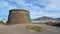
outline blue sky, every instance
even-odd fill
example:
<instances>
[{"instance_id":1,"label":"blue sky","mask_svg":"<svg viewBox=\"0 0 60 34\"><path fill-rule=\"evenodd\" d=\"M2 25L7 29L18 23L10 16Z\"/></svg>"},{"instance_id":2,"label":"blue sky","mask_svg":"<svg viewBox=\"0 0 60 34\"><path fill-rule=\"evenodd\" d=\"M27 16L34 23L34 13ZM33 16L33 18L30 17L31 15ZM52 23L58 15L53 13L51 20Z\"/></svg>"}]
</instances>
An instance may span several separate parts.
<instances>
[{"instance_id":1,"label":"blue sky","mask_svg":"<svg viewBox=\"0 0 60 34\"><path fill-rule=\"evenodd\" d=\"M15 8L20 9L25 9L29 11L30 11L30 18L33 19L43 16L53 17L56 18L60 18L60 0L0 0L0 19L7 19L8 18L9 10L13 9L17 9Z\"/></svg>"}]
</instances>

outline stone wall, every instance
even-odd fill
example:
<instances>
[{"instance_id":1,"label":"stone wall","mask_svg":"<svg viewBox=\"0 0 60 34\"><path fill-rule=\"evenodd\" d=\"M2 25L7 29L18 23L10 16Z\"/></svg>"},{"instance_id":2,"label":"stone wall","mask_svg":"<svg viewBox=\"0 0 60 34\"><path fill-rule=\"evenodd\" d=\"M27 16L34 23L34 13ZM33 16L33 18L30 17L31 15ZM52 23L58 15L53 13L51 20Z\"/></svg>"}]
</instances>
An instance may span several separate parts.
<instances>
[{"instance_id":1,"label":"stone wall","mask_svg":"<svg viewBox=\"0 0 60 34\"><path fill-rule=\"evenodd\" d=\"M30 18L29 11L21 9L13 9L9 11L9 14L7 24L29 24L31 22Z\"/></svg>"}]
</instances>

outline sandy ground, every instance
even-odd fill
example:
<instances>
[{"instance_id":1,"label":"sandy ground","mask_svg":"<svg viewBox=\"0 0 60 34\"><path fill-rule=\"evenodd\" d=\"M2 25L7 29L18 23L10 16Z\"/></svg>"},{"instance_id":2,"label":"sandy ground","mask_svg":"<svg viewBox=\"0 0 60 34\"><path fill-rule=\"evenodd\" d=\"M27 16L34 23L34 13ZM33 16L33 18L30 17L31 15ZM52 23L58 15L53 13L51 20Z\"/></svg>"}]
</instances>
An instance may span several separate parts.
<instances>
[{"instance_id":1,"label":"sandy ground","mask_svg":"<svg viewBox=\"0 0 60 34\"><path fill-rule=\"evenodd\" d=\"M22 24L10 25L1 25L0 23L0 34L60 34L60 28L52 26L45 25L35 24L28 24L29 25L38 26L43 28L41 32L32 32L26 29L25 26L27 26L27 24L23 24L21 25Z\"/></svg>"}]
</instances>

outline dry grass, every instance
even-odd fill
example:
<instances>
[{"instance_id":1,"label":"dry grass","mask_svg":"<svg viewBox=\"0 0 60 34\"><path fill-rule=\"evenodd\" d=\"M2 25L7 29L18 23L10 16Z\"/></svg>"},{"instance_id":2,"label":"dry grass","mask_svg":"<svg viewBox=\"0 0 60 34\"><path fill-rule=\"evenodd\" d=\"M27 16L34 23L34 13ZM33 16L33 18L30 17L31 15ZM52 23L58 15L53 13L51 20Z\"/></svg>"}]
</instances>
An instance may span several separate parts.
<instances>
[{"instance_id":1,"label":"dry grass","mask_svg":"<svg viewBox=\"0 0 60 34\"><path fill-rule=\"evenodd\" d=\"M26 30L27 29L33 32L41 32L42 30L42 28L37 26L26 26Z\"/></svg>"}]
</instances>

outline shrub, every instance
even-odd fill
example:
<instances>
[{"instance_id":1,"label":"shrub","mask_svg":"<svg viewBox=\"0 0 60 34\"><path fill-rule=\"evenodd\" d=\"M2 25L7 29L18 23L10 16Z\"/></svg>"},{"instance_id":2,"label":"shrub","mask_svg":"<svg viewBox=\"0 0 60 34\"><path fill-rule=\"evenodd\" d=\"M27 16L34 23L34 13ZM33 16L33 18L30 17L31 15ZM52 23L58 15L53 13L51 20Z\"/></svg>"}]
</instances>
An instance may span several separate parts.
<instances>
[{"instance_id":1,"label":"shrub","mask_svg":"<svg viewBox=\"0 0 60 34\"><path fill-rule=\"evenodd\" d=\"M41 31L40 27L34 26L26 26L26 30L27 29L33 32L41 32Z\"/></svg>"}]
</instances>

